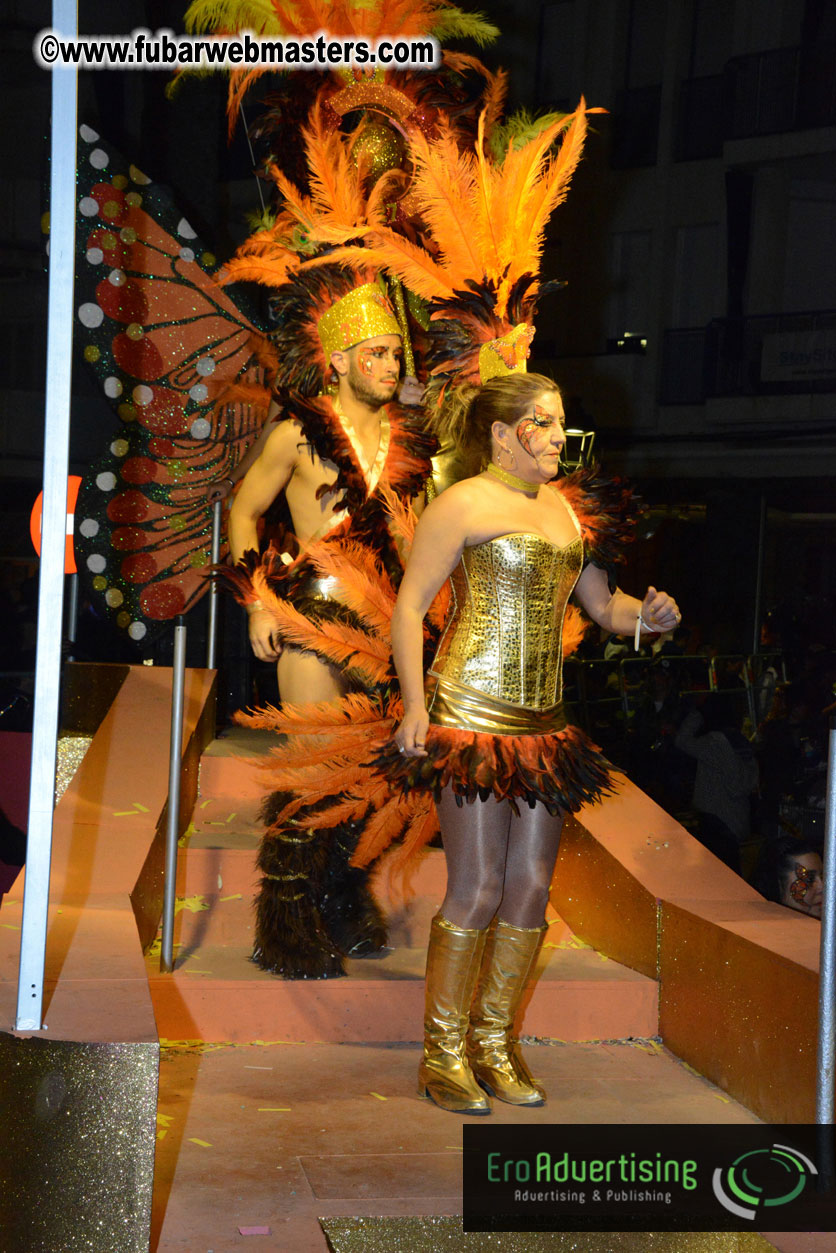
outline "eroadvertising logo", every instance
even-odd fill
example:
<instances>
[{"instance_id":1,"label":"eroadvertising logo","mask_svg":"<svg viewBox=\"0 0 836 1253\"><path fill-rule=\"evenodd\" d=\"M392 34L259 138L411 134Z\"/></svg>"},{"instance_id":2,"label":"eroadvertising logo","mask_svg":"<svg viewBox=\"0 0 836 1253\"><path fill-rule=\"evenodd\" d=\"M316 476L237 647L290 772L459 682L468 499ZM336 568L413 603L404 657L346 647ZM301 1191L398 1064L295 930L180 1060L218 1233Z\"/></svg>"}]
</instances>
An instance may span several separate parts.
<instances>
[{"instance_id":1,"label":"eroadvertising logo","mask_svg":"<svg viewBox=\"0 0 836 1253\"><path fill-rule=\"evenodd\" d=\"M774 1230L836 1231L833 1127L752 1125L694 1125L465 1125L464 1130L464 1231Z\"/></svg>"},{"instance_id":2,"label":"eroadvertising logo","mask_svg":"<svg viewBox=\"0 0 836 1253\"><path fill-rule=\"evenodd\" d=\"M727 1169L716 1168L711 1179L715 1196L728 1211L743 1219L755 1221L761 1209L787 1205L802 1195L809 1177L819 1175L815 1163L797 1149L784 1144L773 1143L769 1149L757 1149L742 1153Z\"/></svg>"}]
</instances>

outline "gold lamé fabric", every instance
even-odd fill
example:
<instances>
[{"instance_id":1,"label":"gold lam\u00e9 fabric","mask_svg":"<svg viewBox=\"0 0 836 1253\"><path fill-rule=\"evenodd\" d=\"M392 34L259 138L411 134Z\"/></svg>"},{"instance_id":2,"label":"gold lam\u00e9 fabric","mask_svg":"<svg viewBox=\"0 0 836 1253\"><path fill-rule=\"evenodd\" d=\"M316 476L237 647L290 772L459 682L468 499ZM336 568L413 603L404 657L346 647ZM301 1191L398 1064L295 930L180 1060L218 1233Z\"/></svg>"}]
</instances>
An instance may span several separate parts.
<instances>
[{"instance_id":1,"label":"gold lam\u00e9 fabric","mask_svg":"<svg viewBox=\"0 0 836 1253\"><path fill-rule=\"evenodd\" d=\"M426 484L426 493L428 503L452 485L464 479L478 475L484 468L484 459L478 454L474 455L466 452L457 446L449 443L443 445L431 460L432 472Z\"/></svg>"},{"instance_id":2,"label":"gold lam\u00e9 fabric","mask_svg":"<svg viewBox=\"0 0 836 1253\"><path fill-rule=\"evenodd\" d=\"M312 575L309 580L304 581L303 594L311 599L327 601L337 599L336 593L340 586L339 580L332 576Z\"/></svg>"},{"instance_id":3,"label":"gold lam\u00e9 fabric","mask_svg":"<svg viewBox=\"0 0 836 1253\"><path fill-rule=\"evenodd\" d=\"M524 735L557 733L565 728L566 720L562 702L542 710L533 710L515 705L454 682L428 675L425 682L426 704L433 724L447 727L460 728L464 726L469 730L493 734Z\"/></svg>"},{"instance_id":4,"label":"gold lam\u00e9 fabric","mask_svg":"<svg viewBox=\"0 0 836 1253\"><path fill-rule=\"evenodd\" d=\"M429 673L436 684L429 709L431 720L499 734L539 733L544 718L546 731L562 728L562 629L567 602L583 567L583 546L580 536L561 548L532 533L512 533L466 548L452 576L452 609ZM513 730L500 728L510 711L506 707L517 707ZM468 708L475 713L480 726L468 722ZM469 706L461 699L461 689L470 689Z\"/></svg>"}]
</instances>

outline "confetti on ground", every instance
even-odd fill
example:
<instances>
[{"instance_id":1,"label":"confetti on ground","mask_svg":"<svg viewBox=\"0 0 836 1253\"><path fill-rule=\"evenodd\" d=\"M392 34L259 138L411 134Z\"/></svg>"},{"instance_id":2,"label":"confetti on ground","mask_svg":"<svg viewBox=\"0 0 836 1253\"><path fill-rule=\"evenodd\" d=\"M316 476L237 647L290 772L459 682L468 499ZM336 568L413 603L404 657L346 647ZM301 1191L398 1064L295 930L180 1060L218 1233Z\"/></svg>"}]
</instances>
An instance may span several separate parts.
<instances>
[{"instance_id":1,"label":"confetti on ground","mask_svg":"<svg viewBox=\"0 0 836 1253\"><path fill-rule=\"evenodd\" d=\"M126 811L114 811L112 816L136 816L139 811L133 809Z\"/></svg>"},{"instance_id":2,"label":"confetti on ground","mask_svg":"<svg viewBox=\"0 0 836 1253\"><path fill-rule=\"evenodd\" d=\"M196 895L196 896L175 899L175 914L185 909L193 913L209 909L209 905L203 896Z\"/></svg>"},{"instance_id":3,"label":"confetti on ground","mask_svg":"<svg viewBox=\"0 0 836 1253\"><path fill-rule=\"evenodd\" d=\"M212 1147L211 1143L203 1141L202 1139L191 1137L193 1138L189 1138L189 1142L202 1147Z\"/></svg>"},{"instance_id":4,"label":"confetti on ground","mask_svg":"<svg viewBox=\"0 0 836 1253\"><path fill-rule=\"evenodd\" d=\"M626 1041L629 1045L651 1055L663 1055L664 1051L660 1042L651 1038L642 1040L635 1039Z\"/></svg>"},{"instance_id":5,"label":"confetti on ground","mask_svg":"<svg viewBox=\"0 0 836 1253\"><path fill-rule=\"evenodd\" d=\"M145 813L149 812L149 808L138 802L132 802L136 811Z\"/></svg>"},{"instance_id":6,"label":"confetti on ground","mask_svg":"<svg viewBox=\"0 0 836 1253\"><path fill-rule=\"evenodd\" d=\"M209 970L198 969L194 968L189 968L185 966L181 968L181 972L191 974L211 975L213 972Z\"/></svg>"},{"instance_id":7,"label":"confetti on ground","mask_svg":"<svg viewBox=\"0 0 836 1253\"><path fill-rule=\"evenodd\" d=\"M174 1041L161 1038L160 1042L161 1050L169 1052L206 1053L239 1047L243 1045L231 1042L220 1042L204 1041L199 1039Z\"/></svg>"},{"instance_id":8,"label":"confetti on ground","mask_svg":"<svg viewBox=\"0 0 836 1253\"><path fill-rule=\"evenodd\" d=\"M9 929L19 930L22 928L18 925L14 924L2 923L2 927Z\"/></svg>"},{"instance_id":9,"label":"confetti on ground","mask_svg":"<svg viewBox=\"0 0 836 1253\"><path fill-rule=\"evenodd\" d=\"M158 1112L156 1120L159 1125L167 1127L173 1122L173 1116L163 1114Z\"/></svg>"},{"instance_id":10,"label":"confetti on ground","mask_svg":"<svg viewBox=\"0 0 836 1253\"><path fill-rule=\"evenodd\" d=\"M221 902L225 902L240 899L242 899L242 893L238 893L236 894L220 898Z\"/></svg>"},{"instance_id":11,"label":"confetti on ground","mask_svg":"<svg viewBox=\"0 0 836 1253\"><path fill-rule=\"evenodd\" d=\"M291 1107L258 1107L257 1112L292 1112Z\"/></svg>"},{"instance_id":12,"label":"confetti on ground","mask_svg":"<svg viewBox=\"0 0 836 1253\"><path fill-rule=\"evenodd\" d=\"M592 946L580 940L575 935L571 935L556 942L548 941L543 944L543 948L550 948L560 950L577 950L590 949Z\"/></svg>"},{"instance_id":13,"label":"confetti on ground","mask_svg":"<svg viewBox=\"0 0 836 1253\"><path fill-rule=\"evenodd\" d=\"M376 1092L372 1091L370 1095L381 1101L385 1101L389 1099L388 1098Z\"/></svg>"},{"instance_id":14,"label":"confetti on ground","mask_svg":"<svg viewBox=\"0 0 836 1253\"><path fill-rule=\"evenodd\" d=\"M260 1066L246 1065L242 1068L248 1069L265 1070L272 1070L275 1068L266 1066Z\"/></svg>"},{"instance_id":15,"label":"confetti on ground","mask_svg":"<svg viewBox=\"0 0 836 1253\"><path fill-rule=\"evenodd\" d=\"M724 1096L719 1093L715 1092L714 1094L715 1098L724 1103L729 1104L731 1103L730 1099Z\"/></svg>"},{"instance_id":16,"label":"confetti on ground","mask_svg":"<svg viewBox=\"0 0 836 1253\"><path fill-rule=\"evenodd\" d=\"M167 1134L167 1129L161 1129L157 1131L156 1138L158 1141L164 1139Z\"/></svg>"},{"instance_id":17,"label":"confetti on ground","mask_svg":"<svg viewBox=\"0 0 836 1253\"><path fill-rule=\"evenodd\" d=\"M178 840L178 847L183 847L191 837L197 833L194 823L190 822L183 834Z\"/></svg>"},{"instance_id":18,"label":"confetti on ground","mask_svg":"<svg viewBox=\"0 0 836 1253\"><path fill-rule=\"evenodd\" d=\"M161 938L159 935L152 943L146 951L146 957L155 957L160 955L161 951ZM173 949L180 949L183 945L183 941L174 941L172 945Z\"/></svg>"},{"instance_id":19,"label":"confetti on ground","mask_svg":"<svg viewBox=\"0 0 836 1253\"><path fill-rule=\"evenodd\" d=\"M200 808L203 809L210 805L211 804L211 800L206 800L202 802L201 803Z\"/></svg>"},{"instance_id":20,"label":"confetti on ground","mask_svg":"<svg viewBox=\"0 0 836 1253\"><path fill-rule=\"evenodd\" d=\"M238 815L234 812L230 814L226 820L227 823L231 822L231 821Z\"/></svg>"},{"instance_id":21,"label":"confetti on ground","mask_svg":"<svg viewBox=\"0 0 836 1253\"><path fill-rule=\"evenodd\" d=\"M239 1233L243 1236L268 1235L272 1234L270 1226L239 1226L238 1229Z\"/></svg>"}]
</instances>

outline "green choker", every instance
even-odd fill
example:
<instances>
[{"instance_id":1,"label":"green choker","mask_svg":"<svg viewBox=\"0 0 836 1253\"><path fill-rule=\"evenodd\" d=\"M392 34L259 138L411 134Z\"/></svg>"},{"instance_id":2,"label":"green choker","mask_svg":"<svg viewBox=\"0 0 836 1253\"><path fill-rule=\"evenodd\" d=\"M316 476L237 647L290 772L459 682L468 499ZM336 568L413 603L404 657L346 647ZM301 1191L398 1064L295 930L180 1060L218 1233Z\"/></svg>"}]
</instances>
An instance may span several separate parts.
<instances>
[{"instance_id":1,"label":"green choker","mask_svg":"<svg viewBox=\"0 0 836 1253\"><path fill-rule=\"evenodd\" d=\"M486 468L486 472L506 485L519 490L532 497L536 496L539 492L540 486L513 474L493 462L489 462Z\"/></svg>"}]
</instances>

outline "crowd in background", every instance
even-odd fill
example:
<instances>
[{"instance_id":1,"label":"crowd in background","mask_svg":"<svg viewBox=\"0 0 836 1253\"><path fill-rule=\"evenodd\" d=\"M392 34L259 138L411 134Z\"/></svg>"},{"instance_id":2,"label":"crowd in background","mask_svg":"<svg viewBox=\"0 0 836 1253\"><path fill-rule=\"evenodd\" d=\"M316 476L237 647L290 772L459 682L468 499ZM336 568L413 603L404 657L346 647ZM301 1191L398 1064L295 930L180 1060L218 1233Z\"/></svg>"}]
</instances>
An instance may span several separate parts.
<instances>
[{"instance_id":1,"label":"crowd in background","mask_svg":"<svg viewBox=\"0 0 836 1253\"><path fill-rule=\"evenodd\" d=\"M762 635L762 653L723 657L692 628L683 627L672 636L655 640L636 655L630 642L619 638L587 639L566 670L566 696L580 720L631 780L678 820L710 850L769 899L820 916L829 718L836 708L836 653L806 640L802 631L776 635L774 621L766 623Z\"/></svg>"}]
</instances>

